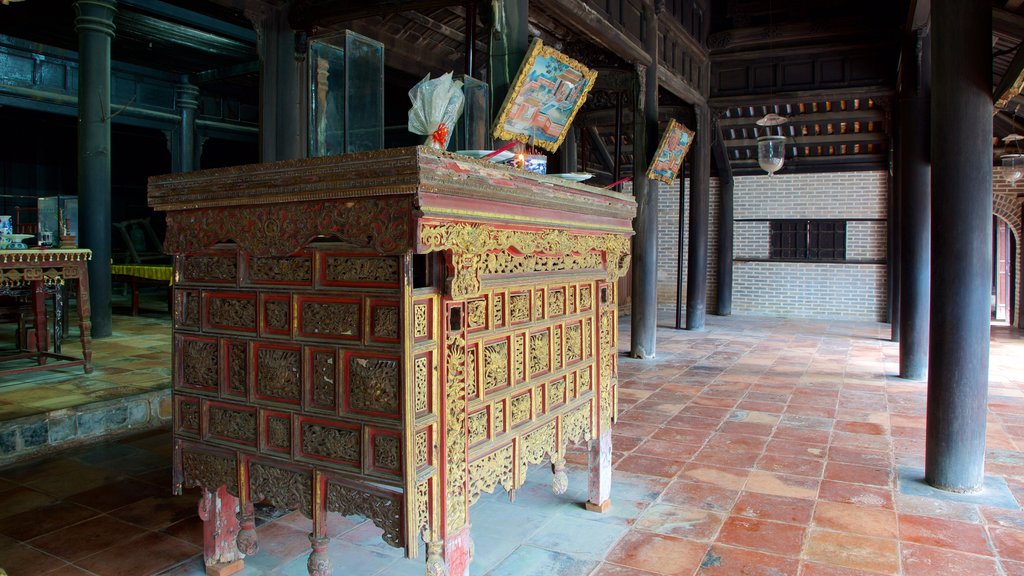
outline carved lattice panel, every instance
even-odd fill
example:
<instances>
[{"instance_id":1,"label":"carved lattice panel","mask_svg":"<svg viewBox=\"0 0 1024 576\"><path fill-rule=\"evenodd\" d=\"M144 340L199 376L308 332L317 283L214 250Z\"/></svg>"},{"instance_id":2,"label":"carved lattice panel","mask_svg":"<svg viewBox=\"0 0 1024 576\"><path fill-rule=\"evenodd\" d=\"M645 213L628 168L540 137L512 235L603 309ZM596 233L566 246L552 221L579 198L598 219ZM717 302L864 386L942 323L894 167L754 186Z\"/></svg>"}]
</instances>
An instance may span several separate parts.
<instances>
[{"instance_id":1,"label":"carved lattice panel","mask_svg":"<svg viewBox=\"0 0 1024 576\"><path fill-rule=\"evenodd\" d=\"M221 394L225 397L233 397L244 401L248 397L249 355L247 342L243 340L235 340L225 339L221 341L222 347L223 373Z\"/></svg>"},{"instance_id":2,"label":"carved lattice panel","mask_svg":"<svg viewBox=\"0 0 1024 576\"><path fill-rule=\"evenodd\" d=\"M287 412L282 412L260 409L260 416L262 427L260 450L266 453L287 456L291 453L292 445L292 415Z\"/></svg>"},{"instance_id":3,"label":"carved lattice panel","mask_svg":"<svg viewBox=\"0 0 1024 576\"><path fill-rule=\"evenodd\" d=\"M175 381L175 388L181 388L201 390L215 394L219 390L218 382L220 358L217 338L212 338L187 336L178 338L179 353L175 355L174 359L180 375Z\"/></svg>"},{"instance_id":4,"label":"carved lattice panel","mask_svg":"<svg viewBox=\"0 0 1024 576\"><path fill-rule=\"evenodd\" d=\"M174 326L176 330L194 330L199 329L201 320L201 292L198 290L187 290L176 288L174 295Z\"/></svg>"},{"instance_id":5,"label":"carved lattice panel","mask_svg":"<svg viewBox=\"0 0 1024 576\"><path fill-rule=\"evenodd\" d=\"M527 291L509 292L509 323L513 325L525 323L531 321L531 292Z\"/></svg>"},{"instance_id":6,"label":"carved lattice panel","mask_svg":"<svg viewBox=\"0 0 1024 576\"><path fill-rule=\"evenodd\" d=\"M399 476L401 472L403 456L401 446L401 434L397 431L385 430L368 426L367 433L369 444L367 468L376 473L391 476Z\"/></svg>"},{"instance_id":7,"label":"carved lattice panel","mask_svg":"<svg viewBox=\"0 0 1024 576\"><path fill-rule=\"evenodd\" d=\"M323 286L342 287L366 287L373 288L398 287L401 273L400 261L399 257L376 256L354 253L345 253L325 252L319 254L320 261L320 273L319 284Z\"/></svg>"},{"instance_id":8,"label":"carved lattice panel","mask_svg":"<svg viewBox=\"0 0 1024 576\"><path fill-rule=\"evenodd\" d=\"M422 416L433 411L434 384L436 373L433 351L428 351L415 357L413 364L414 392L414 409L417 416Z\"/></svg>"},{"instance_id":9,"label":"carved lattice panel","mask_svg":"<svg viewBox=\"0 0 1024 576\"><path fill-rule=\"evenodd\" d=\"M434 316L436 303L434 299L423 299L421 300L416 300L413 306L413 327L414 341L421 342L434 339Z\"/></svg>"},{"instance_id":10,"label":"carved lattice panel","mask_svg":"<svg viewBox=\"0 0 1024 576\"><path fill-rule=\"evenodd\" d=\"M473 412L468 415L468 445L472 447L486 441L490 438L490 407L486 405L483 409Z\"/></svg>"},{"instance_id":11,"label":"carved lattice panel","mask_svg":"<svg viewBox=\"0 0 1024 576\"><path fill-rule=\"evenodd\" d=\"M213 292L207 291L203 294L204 302L204 318L203 327L204 331L226 332L255 333L257 328L256 293Z\"/></svg>"},{"instance_id":12,"label":"carved lattice panel","mask_svg":"<svg viewBox=\"0 0 1024 576\"><path fill-rule=\"evenodd\" d=\"M302 365L301 350L299 346L260 343L254 344L255 370L254 396L259 400L298 405L301 401L302 383Z\"/></svg>"},{"instance_id":13,"label":"carved lattice panel","mask_svg":"<svg viewBox=\"0 0 1024 576\"><path fill-rule=\"evenodd\" d=\"M313 257L308 252L293 256L281 257L262 257L245 255L247 263L247 283L252 285L275 286L300 286L307 287L312 286L313 276Z\"/></svg>"},{"instance_id":14,"label":"carved lattice panel","mask_svg":"<svg viewBox=\"0 0 1024 576\"><path fill-rule=\"evenodd\" d=\"M292 332L292 305L290 296L286 294L260 294L260 331L262 337L290 337Z\"/></svg>"},{"instance_id":15,"label":"carved lattice panel","mask_svg":"<svg viewBox=\"0 0 1024 576\"><path fill-rule=\"evenodd\" d=\"M512 348L510 338L506 336L500 340L483 343L482 372L482 380L484 395L490 395L506 388L511 384L511 356Z\"/></svg>"},{"instance_id":16,"label":"carved lattice panel","mask_svg":"<svg viewBox=\"0 0 1024 576\"><path fill-rule=\"evenodd\" d=\"M180 395L175 395L174 410L174 424L176 433L183 435L194 437L198 436L200 432L200 416L201 410L200 403L200 399L196 397Z\"/></svg>"},{"instance_id":17,"label":"carved lattice panel","mask_svg":"<svg viewBox=\"0 0 1024 576\"><path fill-rule=\"evenodd\" d=\"M384 343L399 343L401 334L401 320L400 307L398 301L369 300L369 330L368 337L371 342Z\"/></svg>"},{"instance_id":18,"label":"carved lattice panel","mask_svg":"<svg viewBox=\"0 0 1024 576\"><path fill-rule=\"evenodd\" d=\"M321 411L334 414L338 411L340 393L339 362L335 348L309 347L305 348L306 359L304 400L306 408L311 411Z\"/></svg>"},{"instance_id":19,"label":"carved lattice panel","mask_svg":"<svg viewBox=\"0 0 1024 576\"><path fill-rule=\"evenodd\" d=\"M299 417L297 448L299 459L311 459L317 461L361 469L362 453L362 431L360 425L346 422L308 417Z\"/></svg>"},{"instance_id":20,"label":"carved lattice panel","mask_svg":"<svg viewBox=\"0 0 1024 576\"><path fill-rule=\"evenodd\" d=\"M467 362L466 375L467 397L470 400L475 400L480 398L481 394L481 360L480 347L479 343L473 343L466 346L466 356Z\"/></svg>"},{"instance_id":21,"label":"carved lattice panel","mask_svg":"<svg viewBox=\"0 0 1024 576\"><path fill-rule=\"evenodd\" d=\"M238 260L235 251L221 253L213 252L202 255L192 255L184 257L180 270L179 283L210 284L224 284L237 285L238 275Z\"/></svg>"},{"instance_id":22,"label":"carved lattice panel","mask_svg":"<svg viewBox=\"0 0 1024 576\"><path fill-rule=\"evenodd\" d=\"M466 329L470 332L476 332L487 329L490 318L488 300L485 296L483 297L471 299L466 301Z\"/></svg>"},{"instance_id":23,"label":"carved lattice panel","mask_svg":"<svg viewBox=\"0 0 1024 576\"><path fill-rule=\"evenodd\" d=\"M234 445L238 444L254 447L257 443L257 408L240 405L220 402L204 401L203 414L203 439L209 441Z\"/></svg>"},{"instance_id":24,"label":"carved lattice panel","mask_svg":"<svg viewBox=\"0 0 1024 576\"><path fill-rule=\"evenodd\" d=\"M299 313L298 328L298 337L316 340L318 339L355 341L360 340L362 335L362 301L358 298L324 297L303 295L299 297L298 306Z\"/></svg>"},{"instance_id":25,"label":"carved lattice panel","mask_svg":"<svg viewBox=\"0 0 1024 576\"><path fill-rule=\"evenodd\" d=\"M346 352L345 356L344 389L344 406L347 411L354 413L395 418L399 417L401 402L401 385L400 360L398 356L379 354Z\"/></svg>"}]
</instances>

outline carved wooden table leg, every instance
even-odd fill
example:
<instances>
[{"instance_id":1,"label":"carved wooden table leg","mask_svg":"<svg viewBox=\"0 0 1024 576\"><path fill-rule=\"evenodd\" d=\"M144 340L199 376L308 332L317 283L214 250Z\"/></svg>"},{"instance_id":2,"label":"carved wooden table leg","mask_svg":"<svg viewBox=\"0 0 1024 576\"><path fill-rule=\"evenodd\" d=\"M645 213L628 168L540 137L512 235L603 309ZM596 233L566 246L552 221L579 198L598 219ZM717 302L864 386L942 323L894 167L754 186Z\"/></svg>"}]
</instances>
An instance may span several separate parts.
<instances>
[{"instance_id":1,"label":"carved wooden table leg","mask_svg":"<svg viewBox=\"0 0 1024 576\"><path fill-rule=\"evenodd\" d=\"M257 553L259 549L258 537L255 528L255 519L254 508L251 503L243 501L240 505L238 517L239 523L239 529L237 537L237 547L239 551L245 555L253 555Z\"/></svg>"},{"instance_id":2,"label":"carved wooden table leg","mask_svg":"<svg viewBox=\"0 0 1024 576\"><path fill-rule=\"evenodd\" d=\"M89 295L89 283L87 262L81 261L78 282L77 309L78 308L80 336L84 361L84 369L85 373L91 373L93 369L91 363L92 352L91 349L91 309Z\"/></svg>"},{"instance_id":3,"label":"carved wooden table leg","mask_svg":"<svg viewBox=\"0 0 1024 576\"><path fill-rule=\"evenodd\" d=\"M602 433L600 437L590 442L589 459L589 497L586 507L589 511L600 512L606 512L611 505L610 495L612 466L611 468L612 449L611 430Z\"/></svg>"},{"instance_id":4,"label":"carved wooden table leg","mask_svg":"<svg viewBox=\"0 0 1024 576\"><path fill-rule=\"evenodd\" d=\"M236 545L236 538L239 529L235 513L240 500L228 493L224 485L214 491L204 489L199 504L198 515L204 522L204 560L207 576L227 576L241 571L244 566L243 557Z\"/></svg>"},{"instance_id":5,"label":"carved wooden table leg","mask_svg":"<svg viewBox=\"0 0 1024 576\"><path fill-rule=\"evenodd\" d=\"M564 456L557 456L552 459L552 470L553 472L552 487L554 494L564 494L568 488L568 478L566 470L566 461Z\"/></svg>"},{"instance_id":6,"label":"carved wooden table leg","mask_svg":"<svg viewBox=\"0 0 1024 576\"><path fill-rule=\"evenodd\" d=\"M45 364L47 357L42 353L48 350L46 343L47 335L45 301L44 282L41 280L34 282L33 297L33 313L35 317L35 335L36 343L37 363L41 365Z\"/></svg>"},{"instance_id":7,"label":"carved wooden table leg","mask_svg":"<svg viewBox=\"0 0 1024 576\"><path fill-rule=\"evenodd\" d=\"M310 576L331 576L332 566L330 558L326 550L330 539L326 534L326 523L325 518L326 514L324 492L325 494L325 480L318 470L313 473L313 496L311 507L313 525L312 531L309 535L312 551L307 560L307 569Z\"/></svg>"}]
</instances>

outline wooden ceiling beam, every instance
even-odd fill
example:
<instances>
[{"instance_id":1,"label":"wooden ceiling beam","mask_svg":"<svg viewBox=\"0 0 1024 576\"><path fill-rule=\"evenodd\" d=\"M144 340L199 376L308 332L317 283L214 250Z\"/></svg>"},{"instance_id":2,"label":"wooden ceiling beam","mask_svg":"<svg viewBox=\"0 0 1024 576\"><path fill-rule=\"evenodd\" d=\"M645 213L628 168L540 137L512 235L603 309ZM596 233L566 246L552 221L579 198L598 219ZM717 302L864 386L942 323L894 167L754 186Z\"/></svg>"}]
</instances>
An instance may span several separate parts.
<instances>
[{"instance_id":1,"label":"wooden ceiling beam","mask_svg":"<svg viewBox=\"0 0 1024 576\"><path fill-rule=\"evenodd\" d=\"M465 33L455 30L444 24L428 17L419 12L413 11L406 11L401 14L413 21L418 23L429 29L439 33L444 36L461 44L465 44ZM476 50L485 53L488 51L487 44L477 40L474 44Z\"/></svg>"},{"instance_id":2,"label":"wooden ceiling beam","mask_svg":"<svg viewBox=\"0 0 1024 576\"><path fill-rule=\"evenodd\" d=\"M773 94L754 94L738 96L713 97L708 100L708 104L714 109L718 110L751 106L793 104L803 102L820 102L842 100L865 99L882 99L892 97L895 92L893 87L887 86L867 86L852 88L812 90L777 92Z\"/></svg>"},{"instance_id":3,"label":"wooden ceiling beam","mask_svg":"<svg viewBox=\"0 0 1024 576\"><path fill-rule=\"evenodd\" d=\"M869 133L825 134L819 135L787 136L787 147L794 146L798 148L808 146L823 146L833 144L840 145L845 144L849 145L856 144L866 145L888 143L888 135L882 132L871 132ZM726 148L753 148L757 146L757 139L748 138L746 139L725 139Z\"/></svg>"},{"instance_id":4,"label":"wooden ceiling beam","mask_svg":"<svg viewBox=\"0 0 1024 576\"><path fill-rule=\"evenodd\" d=\"M789 124L831 123L838 122L881 122L886 120L885 112L877 107L866 109L798 114L789 116ZM718 123L724 128L755 125L759 117L722 117Z\"/></svg>"},{"instance_id":5,"label":"wooden ceiling beam","mask_svg":"<svg viewBox=\"0 0 1024 576\"><path fill-rule=\"evenodd\" d=\"M298 0L289 10L289 23L294 30L310 30L316 27L329 27L342 22L357 20L373 16L380 16L392 13L439 8L464 4L466 0L365 0L340 2L336 0Z\"/></svg>"},{"instance_id":6,"label":"wooden ceiling beam","mask_svg":"<svg viewBox=\"0 0 1024 576\"><path fill-rule=\"evenodd\" d=\"M706 97L699 91L677 75L672 71L663 66L658 66L658 77L659 85L689 104L701 106L706 105L707 101Z\"/></svg>"},{"instance_id":7,"label":"wooden ceiling beam","mask_svg":"<svg viewBox=\"0 0 1024 576\"><path fill-rule=\"evenodd\" d=\"M444 53L436 50L426 51L420 46L405 40L394 38L389 38L385 41L386 47L384 53L386 66L420 77L428 72L435 74L447 72L453 69L454 61L445 58ZM363 21L355 21L348 24L348 29L365 36L373 38L381 33L379 29Z\"/></svg>"},{"instance_id":8,"label":"wooden ceiling beam","mask_svg":"<svg viewBox=\"0 0 1024 576\"><path fill-rule=\"evenodd\" d=\"M550 13L561 15L560 23L585 37L595 44L604 48L629 62L647 65L651 64L651 59L642 46L633 42L631 38L614 26L603 16L583 2L576 0L540 0L536 3L542 6Z\"/></svg>"}]
</instances>

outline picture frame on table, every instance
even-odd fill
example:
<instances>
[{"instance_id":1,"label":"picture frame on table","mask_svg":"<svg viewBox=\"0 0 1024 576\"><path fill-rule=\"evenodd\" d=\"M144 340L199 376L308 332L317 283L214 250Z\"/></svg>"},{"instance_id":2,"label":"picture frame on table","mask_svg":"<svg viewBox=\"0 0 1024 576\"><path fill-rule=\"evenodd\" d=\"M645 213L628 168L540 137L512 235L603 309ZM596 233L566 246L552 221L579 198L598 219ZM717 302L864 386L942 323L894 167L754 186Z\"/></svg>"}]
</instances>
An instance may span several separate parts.
<instances>
[{"instance_id":1,"label":"picture frame on table","mask_svg":"<svg viewBox=\"0 0 1024 576\"><path fill-rule=\"evenodd\" d=\"M671 119L655 153L647 173L647 178L668 184L672 184L680 169L683 160L688 152L693 141L694 132L681 123Z\"/></svg>"},{"instance_id":2,"label":"picture frame on table","mask_svg":"<svg viewBox=\"0 0 1024 576\"><path fill-rule=\"evenodd\" d=\"M504 140L516 140L554 152L561 145L574 118L595 83L597 72L535 39L531 44L521 67L501 107L492 132L495 139Z\"/></svg>"}]
</instances>

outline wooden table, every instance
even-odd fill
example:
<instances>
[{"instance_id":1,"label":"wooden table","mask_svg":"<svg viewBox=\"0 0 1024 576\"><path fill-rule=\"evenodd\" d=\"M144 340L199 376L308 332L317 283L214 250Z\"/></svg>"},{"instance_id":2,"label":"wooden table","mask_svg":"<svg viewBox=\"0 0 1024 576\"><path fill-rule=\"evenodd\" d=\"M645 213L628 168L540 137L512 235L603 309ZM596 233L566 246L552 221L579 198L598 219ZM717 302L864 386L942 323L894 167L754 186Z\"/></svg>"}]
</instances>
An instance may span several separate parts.
<instances>
[{"instance_id":1,"label":"wooden table","mask_svg":"<svg viewBox=\"0 0 1024 576\"><path fill-rule=\"evenodd\" d=\"M132 302L131 307L133 316L137 316L139 311L139 284L161 285L167 287L168 297L168 312L173 308L172 300L173 270L171 265L114 264L111 268L112 280L116 282L124 282L128 284L131 291Z\"/></svg>"},{"instance_id":2,"label":"wooden table","mask_svg":"<svg viewBox=\"0 0 1024 576\"><path fill-rule=\"evenodd\" d=\"M0 294L11 295L31 294L35 319L36 349L19 351L2 357L3 361L33 359L37 364L0 370L0 376L81 365L86 373L91 372L91 329L87 263L91 256L91 251L86 249L30 249L26 250L0 250ZM82 349L82 357L60 354L60 343L62 336L63 286L69 280L78 282L78 292L76 300ZM47 351L46 294L55 295L54 352Z\"/></svg>"},{"instance_id":3,"label":"wooden table","mask_svg":"<svg viewBox=\"0 0 1024 576\"><path fill-rule=\"evenodd\" d=\"M615 282L627 269L635 203L631 196L420 147L159 176L149 181L149 205L167 212L166 251L175 256L173 407L175 487L200 486L205 490L200 514L207 519L207 565L230 562L255 549L253 501L301 511L313 520L310 574L329 574L324 516L329 511L366 516L384 531L383 539L415 558L426 544L428 574L467 575L471 558L470 507L483 492L519 489L528 470L550 462L555 492L566 491L565 452L569 444L590 442L589 508L602 512L609 505L611 474L611 425L616 413L617 320ZM230 514L237 496L241 527ZM237 540L223 538L237 529Z\"/></svg>"}]
</instances>

